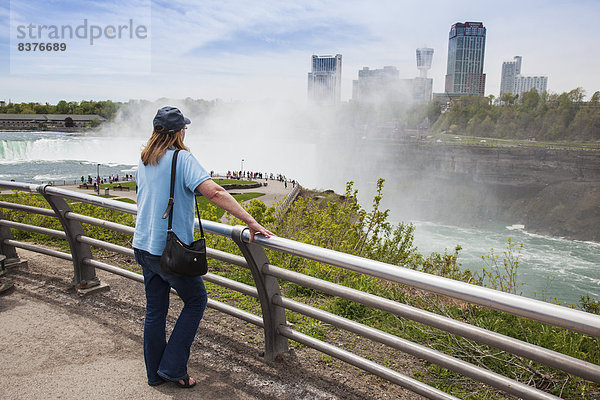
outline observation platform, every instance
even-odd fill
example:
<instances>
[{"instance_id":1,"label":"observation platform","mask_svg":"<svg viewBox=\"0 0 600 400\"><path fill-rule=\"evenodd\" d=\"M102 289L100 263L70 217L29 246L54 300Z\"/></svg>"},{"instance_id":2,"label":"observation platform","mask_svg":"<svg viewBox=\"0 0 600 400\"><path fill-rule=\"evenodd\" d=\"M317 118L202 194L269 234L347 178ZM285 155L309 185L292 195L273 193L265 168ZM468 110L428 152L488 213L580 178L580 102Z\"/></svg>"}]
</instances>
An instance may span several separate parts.
<instances>
[{"instance_id":1,"label":"observation platform","mask_svg":"<svg viewBox=\"0 0 600 400\"><path fill-rule=\"evenodd\" d=\"M259 354L263 338L261 329L208 308L191 350L189 373L199 384L188 391L169 383L154 387L147 386L142 347L145 298L142 284L97 269L100 281L109 285L110 290L80 296L71 286L73 267L71 262L20 249L19 256L28 263L10 269L2 279L12 281L15 288L0 295L0 358L3 362L0 377L0 398L7 399L107 399L124 398L147 399L336 399L414 399L420 397L386 381L377 380L372 376L346 364L324 358L322 354L305 347L298 348L278 362L267 363ZM168 322L172 328L182 303L173 295Z\"/></svg>"},{"instance_id":2,"label":"observation platform","mask_svg":"<svg viewBox=\"0 0 600 400\"><path fill-rule=\"evenodd\" d=\"M267 186L262 186L258 188L240 189L233 189L228 191L231 193L242 193L255 192L264 193L264 196L259 197L256 199L263 201L267 207L269 207L282 200L293 190L293 186L291 182L288 182L286 187L285 183L280 181L271 179L267 180L261 179L260 179L254 181L261 183L267 183ZM135 190L123 191L125 190L115 190L109 189L109 194L117 197L114 198L127 198L133 200L137 199ZM94 190L82 188L77 185L62 185L59 187L87 194L94 194ZM104 194L104 189L102 189L100 194ZM215 177L216 180L223 177ZM10 191L5 191L3 191L10 194ZM118 182L113 184L118 185Z\"/></svg>"}]
</instances>

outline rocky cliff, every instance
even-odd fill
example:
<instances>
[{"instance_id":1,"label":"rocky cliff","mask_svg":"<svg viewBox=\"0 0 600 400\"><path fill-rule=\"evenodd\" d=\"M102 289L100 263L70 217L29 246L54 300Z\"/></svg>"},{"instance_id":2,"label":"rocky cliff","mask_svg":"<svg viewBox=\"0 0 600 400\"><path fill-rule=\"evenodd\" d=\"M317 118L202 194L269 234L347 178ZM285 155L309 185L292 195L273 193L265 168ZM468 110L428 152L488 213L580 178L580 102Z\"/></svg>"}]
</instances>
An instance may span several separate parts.
<instances>
[{"instance_id":1,"label":"rocky cliff","mask_svg":"<svg viewBox=\"0 0 600 400\"><path fill-rule=\"evenodd\" d=\"M504 147L447 145L439 143L395 143L382 148L381 143L365 143L354 156L369 160L370 167L361 169L362 178L372 179L371 175L375 174L386 177L386 184L393 194L394 207L403 211L407 216L457 224L480 224L491 220L512 223L521 223L529 231L583 240L600 241L600 151L528 147Z\"/></svg>"}]
</instances>

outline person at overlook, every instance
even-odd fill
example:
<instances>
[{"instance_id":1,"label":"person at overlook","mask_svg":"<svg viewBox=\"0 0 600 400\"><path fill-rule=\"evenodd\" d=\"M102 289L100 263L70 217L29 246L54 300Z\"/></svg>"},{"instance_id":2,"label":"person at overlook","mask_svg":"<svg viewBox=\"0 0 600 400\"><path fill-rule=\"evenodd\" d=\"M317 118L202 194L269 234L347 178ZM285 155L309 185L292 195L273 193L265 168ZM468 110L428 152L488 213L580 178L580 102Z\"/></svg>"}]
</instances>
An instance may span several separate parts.
<instances>
[{"instance_id":1,"label":"person at overlook","mask_svg":"<svg viewBox=\"0 0 600 400\"><path fill-rule=\"evenodd\" d=\"M192 122L175 107L162 107L153 119L153 133L141 153L136 178L138 211L133 241L134 255L137 262L142 266L146 297L146 310L144 326L144 353L148 385L155 386L170 380L183 388L192 388L197 382L188 375L187 366L191 346L207 303L207 294L202 277L180 277L163 272L160 266L160 257L166 244L167 230L167 220L162 218L170 196L171 164L175 150L180 150L176 163L176 174L172 229L178 237L188 245L193 241L194 221L194 198L197 192L203 195L210 201L248 224L251 242L257 233L267 238L274 234L262 226L224 189L210 178L209 174L189 151L184 142L187 126ZM166 337L166 319L169 307L170 288L176 290L184 305L168 341Z\"/></svg>"}]
</instances>

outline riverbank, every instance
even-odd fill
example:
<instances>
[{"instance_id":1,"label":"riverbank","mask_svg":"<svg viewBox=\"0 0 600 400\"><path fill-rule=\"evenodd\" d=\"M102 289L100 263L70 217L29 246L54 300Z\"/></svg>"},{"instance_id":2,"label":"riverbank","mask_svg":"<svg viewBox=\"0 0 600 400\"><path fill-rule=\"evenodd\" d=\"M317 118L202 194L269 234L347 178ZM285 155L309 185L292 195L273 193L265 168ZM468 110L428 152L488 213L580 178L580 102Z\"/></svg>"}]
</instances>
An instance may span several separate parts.
<instances>
[{"instance_id":1,"label":"riverbank","mask_svg":"<svg viewBox=\"0 0 600 400\"><path fill-rule=\"evenodd\" d=\"M385 204L399 219L429 221L464 226L482 226L493 221L524 225L529 232L579 240L600 242L600 151L585 149L561 149L537 147L503 147L483 145L451 145L444 143L404 143L389 141L383 146L382 141L366 140L353 148L351 159L363 160L358 166L350 165L345 175L354 176L360 188L380 177L386 178L386 195L394 200Z\"/></svg>"}]
</instances>

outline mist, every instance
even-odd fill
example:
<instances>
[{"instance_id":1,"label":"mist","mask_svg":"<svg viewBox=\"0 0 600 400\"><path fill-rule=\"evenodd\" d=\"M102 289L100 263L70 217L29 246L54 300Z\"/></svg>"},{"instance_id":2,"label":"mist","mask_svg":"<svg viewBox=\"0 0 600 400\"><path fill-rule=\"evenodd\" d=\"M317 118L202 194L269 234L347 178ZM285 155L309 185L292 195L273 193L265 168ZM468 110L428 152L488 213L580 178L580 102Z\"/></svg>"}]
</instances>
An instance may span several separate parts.
<instances>
[{"instance_id":1,"label":"mist","mask_svg":"<svg viewBox=\"0 0 600 400\"><path fill-rule=\"evenodd\" d=\"M130 139L132 146L126 150L132 164L137 164L139 153L152 132L152 120L158 108L168 105L178 107L192 122L186 133L185 143L205 168L218 174L241 170L278 174L297 181L306 188L321 190L331 189L340 194L345 190L346 182L354 181L359 193L359 200L364 207L369 207L375 192L378 178L385 178L383 207L391 209L392 219L396 221L426 220L440 217L446 210L440 195L461 196L454 188L457 182L440 172L440 153L414 152L420 148L415 127L423 121L420 113L428 105L417 105L409 101L391 102L386 97L378 98L371 97L367 103L348 102L333 106L281 101L228 102L185 99L160 99L152 102L143 100L130 101L122 106L113 122L102 127L101 135ZM452 211L453 220L458 220L457 213L457 209Z\"/></svg>"},{"instance_id":2,"label":"mist","mask_svg":"<svg viewBox=\"0 0 600 400\"><path fill-rule=\"evenodd\" d=\"M121 106L114 121L103 126L100 132L102 136L127 137L138 143L138 147L130 149L136 165L139 156L139 152L152 133L152 121L158 108L168 105L178 107L192 122L186 133L185 143L200 162L207 170L222 174L243 169L247 171L283 174L290 180L294 179L309 187L325 187L332 183L323 170L321 158L334 149L324 148L330 144L326 139L334 129L335 115L326 109L292 102L273 101L237 102L210 101L186 99L160 99L153 102L141 100L131 101Z\"/></svg>"}]
</instances>

